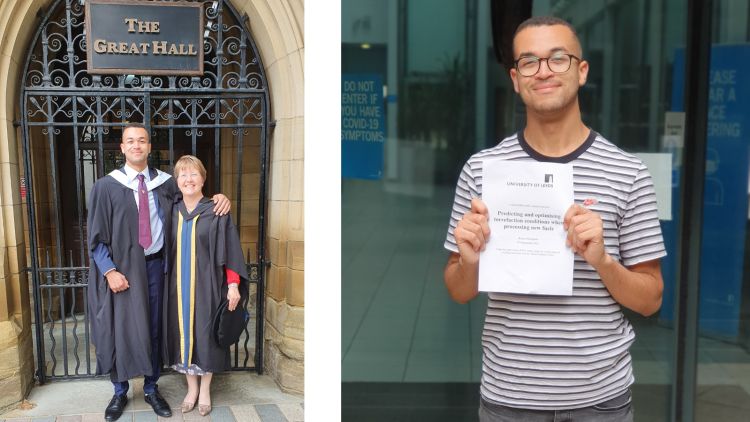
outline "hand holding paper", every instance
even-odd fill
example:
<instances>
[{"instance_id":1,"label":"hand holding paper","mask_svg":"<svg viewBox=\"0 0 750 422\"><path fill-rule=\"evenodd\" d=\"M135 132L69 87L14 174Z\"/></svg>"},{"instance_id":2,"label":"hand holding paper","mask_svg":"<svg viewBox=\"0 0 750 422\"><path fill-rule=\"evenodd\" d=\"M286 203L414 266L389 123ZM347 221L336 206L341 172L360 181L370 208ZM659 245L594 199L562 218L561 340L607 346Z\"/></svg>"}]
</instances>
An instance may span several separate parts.
<instances>
[{"instance_id":1,"label":"hand holding paper","mask_svg":"<svg viewBox=\"0 0 750 422\"><path fill-rule=\"evenodd\" d=\"M564 243L568 234L563 226L563 217L573 202L573 183L571 167L563 164L498 160L487 160L483 166L483 201L487 207L492 235L480 256L479 271L479 291L531 294L572 295L573 253ZM575 241L583 240L576 237Z\"/></svg>"},{"instance_id":2,"label":"hand holding paper","mask_svg":"<svg viewBox=\"0 0 750 422\"><path fill-rule=\"evenodd\" d=\"M592 267L597 268L606 258L606 253L604 248L603 231L603 225L602 220L598 213L592 211L581 205L573 204L566 213L564 219L564 227L567 232L566 244L576 253L583 257Z\"/></svg>"},{"instance_id":3,"label":"hand holding paper","mask_svg":"<svg viewBox=\"0 0 750 422\"><path fill-rule=\"evenodd\" d=\"M471 208L458 223L456 228L454 234L461 258L466 264L476 264L479 259L479 253L485 249L486 242L490 233L488 222L488 211L486 206L479 198L474 198L471 203Z\"/></svg>"}]
</instances>

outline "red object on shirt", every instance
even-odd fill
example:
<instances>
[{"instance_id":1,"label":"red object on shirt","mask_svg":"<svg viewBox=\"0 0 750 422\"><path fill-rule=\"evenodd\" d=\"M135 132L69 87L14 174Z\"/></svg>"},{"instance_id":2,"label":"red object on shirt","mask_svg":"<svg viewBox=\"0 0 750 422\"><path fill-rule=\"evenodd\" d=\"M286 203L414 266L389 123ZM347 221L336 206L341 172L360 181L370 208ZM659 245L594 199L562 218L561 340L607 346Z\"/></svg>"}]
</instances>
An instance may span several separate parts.
<instances>
[{"instance_id":1,"label":"red object on shirt","mask_svg":"<svg viewBox=\"0 0 750 422\"><path fill-rule=\"evenodd\" d=\"M239 274L235 272L228 268L226 268L227 282L227 284L239 284L240 279Z\"/></svg>"}]
</instances>

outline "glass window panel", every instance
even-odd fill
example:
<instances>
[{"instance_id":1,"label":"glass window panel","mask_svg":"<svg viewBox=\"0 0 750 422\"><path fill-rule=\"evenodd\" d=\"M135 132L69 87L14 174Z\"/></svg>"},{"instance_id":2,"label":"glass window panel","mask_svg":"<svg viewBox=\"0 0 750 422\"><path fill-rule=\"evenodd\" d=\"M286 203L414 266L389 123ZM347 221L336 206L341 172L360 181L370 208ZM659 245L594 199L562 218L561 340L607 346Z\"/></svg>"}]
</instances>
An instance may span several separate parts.
<instances>
[{"instance_id":1,"label":"glass window panel","mask_svg":"<svg viewBox=\"0 0 750 422\"><path fill-rule=\"evenodd\" d=\"M630 350L633 363L635 382L633 386L635 421L661 421L669 419L672 390L674 347L674 313L677 255L677 223L675 219L679 212L679 171L681 156L680 112L684 110L682 100L673 90L682 90L680 75L684 75L684 60L678 63L674 57L684 51L685 33L685 5L681 2L660 0L604 3L595 1L549 2L549 9L544 8L542 2L535 2L534 15L554 14L574 23L583 47L584 57L591 65L587 82L579 94L584 122L621 148L637 155L645 161L655 181L661 224L668 256L661 263L665 287L661 309L656 315L646 318L624 308L624 313L635 329L636 339ZM666 122L668 114L679 123L668 128Z\"/></svg>"},{"instance_id":2,"label":"glass window panel","mask_svg":"<svg viewBox=\"0 0 750 422\"><path fill-rule=\"evenodd\" d=\"M747 76L747 67L750 63L749 2L742 0L732 1L724 0L713 3L711 59L709 77L709 89L707 151L703 211L699 315L696 421L731 420L744 420L750 408L750 239L748 227L748 171L750 152L750 136L746 128L750 125L750 80Z\"/></svg>"}]
</instances>

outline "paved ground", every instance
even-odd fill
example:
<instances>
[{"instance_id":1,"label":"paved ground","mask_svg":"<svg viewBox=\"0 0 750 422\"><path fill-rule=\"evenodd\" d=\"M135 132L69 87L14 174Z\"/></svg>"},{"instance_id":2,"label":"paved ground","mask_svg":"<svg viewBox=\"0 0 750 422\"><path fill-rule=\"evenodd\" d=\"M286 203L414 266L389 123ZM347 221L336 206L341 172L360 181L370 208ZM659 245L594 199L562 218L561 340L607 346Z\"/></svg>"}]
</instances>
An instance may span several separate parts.
<instances>
[{"instance_id":1,"label":"paved ground","mask_svg":"<svg viewBox=\"0 0 750 422\"><path fill-rule=\"evenodd\" d=\"M289 422L304 421L304 397L282 392L270 377L249 373L234 372L215 375L212 385L213 412L205 417L201 417L196 410L184 415L180 412L180 405L186 391L185 376L178 374L163 375L159 382L159 390L173 409L173 417L164 419L156 416L143 398L142 379L131 382L127 410L119 420L124 422L193 421ZM107 379L60 381L37 387L32 390L28 400L34 407L27 410L19 408L0 414L0 422L83 422L104 420L104 409L113 395L111 384Z\"/></svg>"}]
</instances>

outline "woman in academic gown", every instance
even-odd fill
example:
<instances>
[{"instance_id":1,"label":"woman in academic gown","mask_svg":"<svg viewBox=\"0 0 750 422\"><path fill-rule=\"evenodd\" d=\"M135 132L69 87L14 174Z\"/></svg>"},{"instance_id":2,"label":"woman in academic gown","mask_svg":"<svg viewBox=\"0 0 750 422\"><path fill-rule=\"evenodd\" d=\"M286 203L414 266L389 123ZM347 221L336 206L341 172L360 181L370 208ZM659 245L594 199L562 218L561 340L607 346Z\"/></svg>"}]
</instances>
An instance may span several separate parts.
<instances>
[{"instance_id":1,"label":"woman in academic gown","mask_svg":"<svg viewBox=\"0 0 750 422\"><path fill-rule=\"evenodd\" d=\"M184 413L192 411L197 401L199 413L204 416L211 411L210 385L213 373L221 372L230 368L229 348L219 346L214 338L212 327L213 318L223 298L228 300L228 309L234 312L244 312L244 305L237 308L241 298L239 290L242 281L243 292L247 282L247 274L237 231L229 215L219 216L213 212L213 201L203 197L202 189L206 176L205 168L199 159L189 154L180 158L175 164L174 175L182 195L177 195L172 213L172 234L170 268L165 294L164 313L164 344L165 364L187 376L188 391L181 407Z\"/></svg>"}]
</instances>

